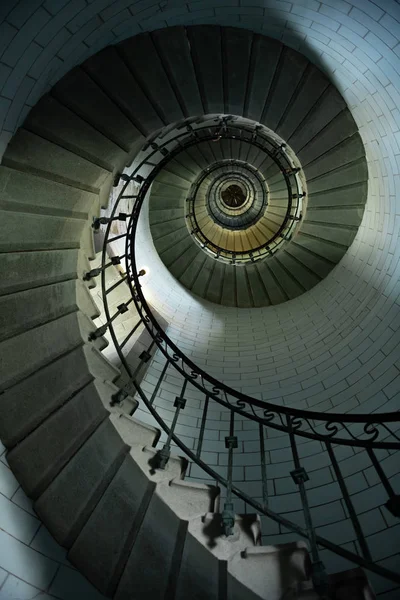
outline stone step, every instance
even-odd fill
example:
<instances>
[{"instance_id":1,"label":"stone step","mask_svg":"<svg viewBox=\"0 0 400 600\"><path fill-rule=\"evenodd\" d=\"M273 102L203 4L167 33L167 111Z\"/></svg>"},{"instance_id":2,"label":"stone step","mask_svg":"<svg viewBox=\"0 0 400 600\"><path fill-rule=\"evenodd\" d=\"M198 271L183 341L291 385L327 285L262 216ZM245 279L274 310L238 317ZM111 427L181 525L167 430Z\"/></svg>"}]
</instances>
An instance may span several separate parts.
<instances>
[{"instance_id":1,"label":"stone step","mask_svg":"<svg viewBox=\"0 0 400 600\"><path fill-rule=\"evenodd\" d=\"M110 404L113 395L121 389L116 385L110 382L112 381L95 379L94 382L100 398L103 403L103 405L110 413L121 413L129 415L133 408L138 406L139 402L132 397L134 396L128 396L121 402L116 405L112 406Z\"/></svg>"},{"instance_id":2,"label":"stone step","mask_svg":"<svg viewBox=\"0 0 400 600\"><path fill-rule=\"evenodd\" d=\"M155 484L150 482L128 454L124 459L72 546L68 554L68 558L74 566L80 570L102 593L112 596L117 586L132 548L135 543L140 530L155 488ZM140 579L146 578L144 570Z\"/></svg>"},{"instance_id":3,"label":"stone step","mask_svg":"<svg viewBox=\"0 0 400 600\"><path fill-rule=\"evenodd\" d=\"M29 497L36 498L45 490L87 439L108 416L108 412L104 408L99 398L95 385L91 382L69 399L66 403L50 416L8 453L7 457L9 464L22 487Z\"/></svg>"},{"instance_id":4,"label":"stone step","mask_svg":"<svg viewBox=\"0 0 400 600\"><path fill-rule=\"evenodd\" d=\"M174 173L179 172L179 169L182 168L186 171L187 175L187 179L192 178L196 178L201 172L199 165L194 161L192 157L189 156L188 152L182 152L172 161L174 166Z\"/></svg>"},{"instance_id":5,"label":"stone step","mask_svg":"<svg viewBox=\"0 0 400 600\"><path fill-rule=\"evenodd\" d=\"M229 265L225 265L219 262L214 260L214 266L213 270L212 275L209 281L208 288L205 295L206 299L212 302L220 304L223 288L223 281L225 276L225 272L227 267L229 268Z\"/></svg>"},{"instance_id":6,"label":"stone step","mask_svg":"<svg viewBox=\"0 0 400 600\"><path fill-rule=\"evenodd\" d=\"M334 594L335 599L340 600L375 600L376 598L375 594L366 574L361 567L355 567L355 568L329 575L329 582Z\"/></svg>"},{"instance_id":7,"label":"stone step","mask_svg":"<svg viewBox=\"0 0 400 600\"><path fill-rule=\"evenodd\" d=\"M192 272L193 264L196 258L201 251L196 244L192 244L180 258L171 265L170 270L173 275L179 280L183 277L186 272L189 271L189 275Z\"/></svg>"},{"instance_id":8,"label":"stone step","mask_svg":"<svg viewBox=\"0 0 400 600\"><path fill-rule=\"evenodd\" d=\"M165 123L173 123L180 120L185 116L172 87L168 76L161 62L152 38L151 34L145 33L126 40L119 45L119 49L135 77L146 91L148 97L156 107L158 112ZM139 55L143 59L139 62L136 60Z\"/></svg>"},{"instance_id":9,"label":"stone step","mask_svg":"<svg viewBox=\"0 0 400 600\"><path fill-rule=\"evenodd\" d=\"M182 190L186 192L189 188L191 183L191 179L187 180L182 173L176 174L170 170L169 165L167 165L166 168L161 170L157 177L157 182L160 183L169 185L175 187L180 190Z\"/></svg>"},{"instance_id":10,"label":"stone step","mask_svg":"<svg viewBox=\"0 0 400 600\"><path fill-rule=\"evenodd\" d=\"M161 253L160 256L165 265L168 267L174 263L175 261L179 260L180 256L184 253L191 247L194 242L189 235L185 235L185 237L181 240L180 240L171 247Z\"/></svg>"},{"instance_id":11,"label":"stone step","mask_svg":"<svg viewBox=\"0 0 400 600\"><path fill-rule=\"evenodd\" d=\"M285 302L288 298L283 287L280 285L279 280L274 274L273 270L269 269L269 261L267 262L261 262L256 265L256 268L263 282L264 286L267 291L269 300L270 300L271 304L278 304L282 302Z\"/></svg>"},{"instance_id":12,"label":"stone step","mask_svg":"<svg viewBox=\"0 0 400 600\"><path fill-rule=\"evenodd\" d=\"M180 176L187 182L192 183L200 173L201 171L190 159L185 152L178 155L178 160L172 159L166 167L168 171L172 173L176 176Z\"/></svg>"},{"instance_id":13,"label":"stone step","mask_svg":"<svg viewBox=\"0 0 400 600\"><path fill-rule=\"evenodd\" d=\"M204 154L200 151L197 145L186 149L186 152L189 156L198 166L201 170L202 170L206 169L209 165L209 161L205 158Z\"/></svg>"},{"instance_id":14,"label":"stone step","mask_svg":"<svg viewBox=\"0 0 400 600\"><path fill-rule=\"evenodd\" d=\"M152 185L152 197L154 197L159 204L159 208L168 208L170 209L183 207L183 203L187 196L188 190L188 185L183 185L182 181L180 182L182 185L176 185L171 179L162 181L157 178ZM152 210L152 205L150 205L150 210Z\"/></svg>"},{"instance_id":15,"label":"stone step","mask_svg":"<svg viewBox=\"0 0 400 600\"><path fill-rule=\"evenodd\" d=\"M190 48L185 27L170 27L154 31L151 35L159 56L162 56L162 62L168 74L171 85L174 89L175 93L179 97L183 112L185 116L198 115L202 115L204 111L201 99L195 71L193 65Z\"/></svg>"},{"instance_id":16,"label":"stone step","mask_svg":"<svg viewBox=\"0 0 400 600\"><path fill-rule=\"evenodd\" d=\"M274 257L268 262L268 266L271 270L275 278L278 282L280 287L282 288L289 299L296 297L302 293L303 293L304 289L290 273L284 269L282 264L278 258Z\"/></svg>"},{"instance_id":17,"label":"stone step","mask_svg":"<svg viewBox=\"0 0 400 600\"><path fill-rule=\"evenodd\" d=\"M108 179L112 179L112 174L107 170L77 155L72 151L67 150L61 146L50 141L21 127L15 135L8 146L3 162L7 166L45 177L51 180L97 194Z\"/></svg>"},{"instance_id":18,"label":"stone step","mask_svg":"<svg viewBox=\"0 0 400 600\"><path fill-rule=\"evenodd\" d=\"M194 293L200 296L200 297L204 297L207 291L212 274L215 267L216 261L209 257L205 256L206 260L204 261L200 270L197 275L197 276L190 289Z\"/></svg>"},{"instance_id":19,"label":"stone step","mask_svg":"<svg viewBox=\"0 0 400 600\"><path fill-rule=\"evenodd\" d=\"M247 269L238 267L235 272L236 278L236 290L237 304L242 307L250 308L254 306L253 299L250 286L248 282Z\"/></svg>"},{"instance_id":20,"label":"stone step","mask_svg":"<svg viewBox=\"0 0 400 600\"><path fill-rule=\"evenodd\" d=\"M197 252L191 262L186 269L182 274L179 279L182 284L188 288L191 289L197 278L198 274L201 270L207 258L204 252L199 248L197 248ZM192 245L195 246L195 244Z\"/></svg>"},{"instance_id":21,"label":"stone step","mask_svg":"<svg viewBox=\"0 0 400 600\"><path fill-rule=\"evenodd\" d=\"M94 378L95 377L101 381L106 381L115 382L120 376L120 370L107 359L101 351L93 345L85 344L84 351L88 369Z\"/></svg>"},{"instance_id":22,"label":"stone step","mask_svg":"<svg viewBox=\"0 0 400 600\"><path fill-rule=\"evenodd\" d=\"M225 271L222 288L221 303L226 306L236 306L237 299L236 294L236 272L234 268L227 267Z\"/></svg>"},{"instance_id":23,"label":"stone step","mask_svg":"<svg viewBox=\"0 0 400 600\"><path fill-rule=\"evenodd\" d=\"M223 114L225 113L224 101L222 55L222 34L219 27L208 25L199 25L201 26L187 28L187 33L191 48L193 58L196 69L202 83L200 92L204 106L204 112L210 114L216 113ZM202 112L192 114L202 114Z\"/></svg>"},{"instance_id":24,"label":"stone step","mask_svg":"<svg viewBox=\"0 0 400 600\"><path fill-rule=\"evenodd\" d=\"M219 561L211 554L207 548L191 535L187 535L185 540L179 573L179 578L176 584L175 600L187 600L189 592L191 600L219 600L221 597L219 593L220 579L223 572L226 577L226 563L223 561Z\"/></svg>"},{"instance_id":25,"label":"stone step","mask_svg":"<svg viewBox=\"0 0 400 600\"><path fill-rule=\"evenodd\" d=\"M0 295L12 293L30 289L37 287L71 279L81 278L86 271L90 269L89 262L82 251L75 249L68 250L56 250L44 252L10 252L3 254L0 263Z\"/></svg>"},{"instance_id":26,"label":"stone step","mask_svg":"<svg viewBox=\"0 0 400 600\"><path fill-rule=\"evenodd\" d=\"M295 150L302 165L307 165L348 138L354 135L357 131L357 126L352 116L348 110L343 110L331 121L313 138L300 150ZM303 166L306 178L308 178L307 167Z\"/></svg>"},{"instance_id":27,"label":"stone step","mask_svg":"<svg viewBox=\"0 0 400 600\"><path fill-rule=\"evenodd\" d=\"M127 163L128 153L92 126L88 122L77 115L54 97L47 95L42 98L29 114L24 124L24 128L68 150L90 162L103 168L111 173L121 172Z\"/></svg>"},{"instance_id":28,"label":"stone step","mask_svg":"<svg viewBox=\"0 0 400 600\"><path fill-rule=\"evenodd\" d=\"M157 486L157 493L170 508L183 520L191 520L194 518L200 517L208 513L214 513L219 511L219 501L220 489L214 486L187 481L179 479L174 479L168 482L164 481Z\"/></svg>"},{"instance_id":29,"label":"stone step","mask_svg":"<svg viewBox=\"0 0 400 600\"><path fill-rule=\"evenodd\" d=\"M138 446L142 447L147 446L156 446L160 436L161 431L142 422L132 416L119 412L114 412L110 416L111 421L120 435L124 442L130 446Z\"/></svg>"},{"instance_id":30,"label":"stone step","mask_svg":"<svg viewBox=\"0 0 400 600\"><path fill-rule=\"evenodd\" d=\"M18 212L45 214L70 218L88 219L98 204L98 197L95 193L76 188L52 181L42 176L7 167L3 165L0 168L0 186L1 198L0 205L3 209Z\"/></svg>"},{"instance_id":31,"label":"stone step","mask_svg":"<svg viewBox=\"0 0 400 600\"><path fill-rule=\"evenodd\" d=\"M313 108L301 123L292 136L287 141L292 148L297 153L314 139L319 137L319 133L338 116L342 112L349 112L343 98L333 85L329 85L323 93Z\"/></svg>"},{"instance_id":32,"label":"stone step","mask_svg":"<svg viewBox=\"0 0 400 600\"><path fill-rule=\"evenodd\" d=\"M306 165L307 171L307 179L309 180L331 171L365 156L365 150L359 133L355 133L330 150Z\"/></svg>"},{"instance_id":33,"label":"stone step","mask_svg":"<svg viewBox=\"0 0 400 600\"><path fill-rule=\"evenodd\" d=\"M333 222L326 223L322 217L321 211L313 210L308 213L309 219L302 224L301 232L311 236L314 238L319 238L328 242L341 246L343 255L351 244L356 234L357 230L357 226L350 227L346 227L346 216L345 211L341 211L340 215L336 215L334 211L329 214ZM362 209L355 209L356 214L350 210L348 217L355 219L358 211L362 212ZM311 223L311 214L316 221Z\"/></svg>"},{"instance_id":34,"label":"stone step","mask_svg":"<svg viewBox=\"0 0 400 600\"><path fill-rule=\"evenodd\" d=\"M308 197L308 207L313 208L328 209L333 208L337 211L353 206L362 205L367 191L368 182L355 183L345 187L332 188L325 191L313 193ZM307 212L306 215L305 222L307 219Z\"/></svg>"},{"instance_id":35,"label":"stone step","mask_svg":"<svg viewBox=\"0 0 400 600\"><path fill-rule=\"evenodd\" d=\"M282 51L273 82L272 82L265 111L261 118L261 122L274 131L275 131L284 114L285 110L296 93L296 89L305 73L308 61L305 57L296 51L286 47Z\"/></svg>"},{"instance_id":36,"label":"stone step","mask_svg":"<svg viewBox=\"0 0 400 600\"><path fill-rule=\"evenodd\" d=\"M68 548L73 544L122 463L130 448L122 440L110 421L106 419L93 433L36 501L33 507L58 543Z\"/></svg>"},{"instance_id":37,"label":"stone step","mask_svg":"<svg viewBox=\"0 0 400 600\"><path fill-rule=\"evenodd\" d=\"M320 176L307 181L309 200L308 207L313 207L313 197L324 192L335 191L339 192L341 187L348 186L353 186L358 183L367 182L368 178L368 169L365 160L362 158L341 166L334 170ZM355 187L353 190L353 204L356 205L358 204L363 205L366 187Z\"/></svg>"},{"instance_id":38,"label":"stone step","mask_svg":"<svg viewBox=\"0 0 400 600\"><path fill-rule=\"evenodd\" d=\"M51 95L79 116L126 152L130 153L142 143L144 139L139 131L119 107L95 81L80 68L74 68L66 75L52 88Z\"/></svg>"},{"instance_id":39,"label":"stone step","mask_svg":"<svg viewBox=\"0 0 400 600\"><path fill-rule=\"evenodd\" d=\"M284 249L279 255L279 262L305 290L310 289L321 281L321 277L317 275L314 271L297 259L296 255L288 252Z\"/></svg>"},{"instance_id":40,"label":"stone step","mask_svg":"<svg viewBox=\"0 0 400 600\"><path fill-rule=\"evenodd\" d=\"M9 448L13 447L43 422L48 416L59 408L75 393L90 383L92 377L86 365L86 358L82 345L78 345L42 367L34 370L32 374L7 390L2 395L2 400L0 406L0 437L5 446Z\"/></svg>"},{"instance_id":41,"label":"stone step","mask_svg":"<svg viewBox=\"0 0 400 600\"><path fill-rule=\"evenodd\" d=\"M236 554L228 563L228 572L261 598L268 600L280 600L297 588L298 583L308 581L310 577L310 569L311 565L306 543L300 541L291 543L273 546L253 547L246 548Z\"/></svg>"},{"instance_id":42,"label":"stone step","mask_svg":"<svg viewBox=\"0 0 400 600\"><path fill-rule=\"evenodd\" d=\"M153 494L125 566L123 573L114 596L114 600L125 600L132 597L133 590L136 598L162 598L173 597L170 590L174 588L179 575L179 557L185 542L187 525L177 517L174 513L157 495Z\"/></svg>"},{"instance_id":43,"label":"stone step","mask_svg":"<svg viewBox=\"0 0 400 600\"><path fill-rule=\"evenodd\" d=\"M285 254L294 257L296 260L301 262L308 270L312 272L318 277L322 279L331 271L334 266L330 261L307 250L298 243L292 243L285 248ZM298 238L296 238L296 242L297 242Z\"/></svg>"},{"instance_id":44,"label":"stone step","mask_svg":"<svg viewBox=\"0 0 400 600\"><path fill-rule=\"evenodd\" d=\"M326 260L332 263L332 267L340 260L346 251L346 247L336 243L334 240L330 241L314 236L307 235L300 230L294 241L294 245L300 246L313 253L322 257Z\"/></svg>"},{"instance_id":45,"label":"stone step","mask_svg":"<svg viewBox=\"0 0 400 600\"><path fill-rule=\"evenodd\" d=\"M254 306L259 307L269 305L270 301L267 290L260 275L256 265L250 265L246 270L248 282L253 300Z\"/></svg>"},{"instance_id":46,"label":"stone step","mask_svg":"<svg viewBox=\"0 0 400 600\"><path fill-rule=\"evenodd\" d=\"M276 131L284 140L288 140L297 128L311 111L328 86L329 82L328 78L320 71L312 65L308 65L307 69L303 76L302 80L300 84L300 88L292 99L289 106Z\"/></svg>"},{"instance_id":47,"label":"stone step","mask_svg":"<svg viewBox=\"0 0 400 600\"><path fill-rule=\"evenodd\" d=\"M149 446L134 446L129 450L132 457L151 481L158 483L175 479L184 479L185 474L188 466L188 462L186 458L180 457L172 454L164 470L158 468L157 453L157 449Z\"/></svg>"},{"instance_id":48,"label":"stone step","mask_svg":"<svg viewBox=\"0 0 400 600\"><path fill-rule=\"evenodd\" d=\"M251 53L252 33L246 30L237 28L225 28L223 34L223 51L222 55L224 76L224 81L226 112L230 114L239 115L243 115L248 75L248 71Z\"/></svg>"},{"instance_id":49,"label":"stone step","mask_svg":"<svg viewBox=\"0 0 400 600\"><path fill-rule=\"evenodd\" d=\"M115 104L129 119L140 132L145 136L163 127L164 123L137 82L121 54L115 46L110 46L86 60L81 67L103 90Z\"/></svg>"},{"instance_id":50,"label":"stone step","mask_svg":"<svg viewBox=\"0 0 400 600\"><path fill-rule=\"evenodd\" d=\"M11 338L0 343L0 352L3 362L0 389L6 389L66 353L71 351L83 342L83 335L87 334L87 317L78 312L74 312Z\"/></svg>"},{"instance_id":51,"label":"stone step","mask_svg":"<svg viewBox=\"0 0 400 600\"><path fill-rule=\"evenodd\" d=\"M260 595L256 594L228 572L226 577L227 583L227 597L231 600L260 600ZM286 597L281 600L287 600Z\"/></svg>"},{"instance_id":52,"label":"stone step","mask_svg":"<svg viewBox=\"0 0 400 600\"><path fill-rule=\"evenodd\" d=\"M160 253L174 245L173 240L174 233L176 235L176 239L179 240L184 239L190 235L184 218L182 213L180 218L153 225L151 229L154 243L157 249Z\"/></svg>"},{"instance_id":53,"label":"stone step","mask_svg":"<svg viewBox=\"0 0 400 600\"><path fill-rule=\"evenodd\" d=\"M81 219L75 219L56 216L33 214L0 210L0 240L0 251L5 252L14 252L36 250L80 249L81 239L85 226L85 222Z\"/></svg>"},{"instance_id":54,"label":"stone step","mask_svg":"<svg viewBox=\"0 0 400 600\"><path fill-rule=\"evenodd\" d=\"M182 207L176 208L164 208L166 202L164 202L164 198L161 198L163 208L155 208L157 205L156 201L153 208L153 202L149 211L149 219L152 227L157 224L161 224L167 221L173 221L182 217ZM153 193L151 197L153 198Z\"/></svg>"},{"instance_id":55,"label":"stone step","mask_svg":"<svg viewBox=\"0 0 400 600\"><path fill-rule=\"evenodd\" d=\"M98 316L98 312L92 301L88 290L80 280L71 280L20 292L1 297L0 302L0 340L6 339L74 311L81 309L90 317Z\"/></svg>"}]
</instances>

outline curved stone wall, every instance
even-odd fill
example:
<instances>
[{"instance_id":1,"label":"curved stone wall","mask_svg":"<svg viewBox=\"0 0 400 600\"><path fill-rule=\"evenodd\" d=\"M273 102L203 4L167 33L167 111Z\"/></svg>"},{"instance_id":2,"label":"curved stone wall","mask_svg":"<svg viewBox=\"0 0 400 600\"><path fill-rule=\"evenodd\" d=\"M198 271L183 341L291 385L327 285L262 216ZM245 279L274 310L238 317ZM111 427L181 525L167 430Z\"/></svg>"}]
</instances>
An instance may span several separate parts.
<instances>
[{"instance_id":1,"label":"curved stone wall","mask_svg":"<svg viewBox=\"0 0 400 600\"><path fill-rule=\"evenodd\" d=\"M345 257L328 278L307 294L280 307L263 310L220 310L205 302L195 305L178 290L172 288L164 303L164 312L174 318L170 333L195 359L224 372L224 379L239 388L274 401L328 410L398 410L400 384L399 365L399 236L400 116L398 110L400 102L400 6L393 0L382 0L375 3L364 0L315 2L311 0L251 2L231 3L210 2L161 4L153 2L98 2L51 0L36 2L4 0L0 8L1 30L0 99L0 148L2 153L13 133L42 94L75 65L104 46L143 31L176 24L215 23L245 27L277 38L302 52L325 71L344 96L358 125L366 150L370 176L368 201L362 225L352 246ZM363 455L359 453L348 459L349 476L356 476L364 487L372 485L372 493L363 492L365 521L373 524L372 540L377 559L393 563L394 548L388 540L397 540L398 525L377 508L369 471L363 469ZM336 500L324 484L319 490L327 495L328 505L320 504L322 516L333 515ZM390 586L373 580L380 588L384 600L397 599L398 591L390 592ZM245 363L253 353L257 355L257 372ZM14 570L26 564L21 553L15 556ZM240 340L242 357L235 348ZM386 538L387 525L394 528ZM339 523L344 519L338 506ZM8 568L2 554L1 565Z\"/></svg>"}]
</instances>

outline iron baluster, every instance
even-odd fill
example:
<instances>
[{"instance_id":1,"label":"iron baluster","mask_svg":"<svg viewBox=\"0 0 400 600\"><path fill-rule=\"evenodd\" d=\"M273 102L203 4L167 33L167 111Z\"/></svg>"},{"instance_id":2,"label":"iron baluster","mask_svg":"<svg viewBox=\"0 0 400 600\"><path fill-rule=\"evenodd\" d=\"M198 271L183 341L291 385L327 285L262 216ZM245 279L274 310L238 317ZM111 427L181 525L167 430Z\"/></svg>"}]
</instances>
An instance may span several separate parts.
<instances>
[{"instance_id":1,"label":"iron baluster","mask_svg":"<svg viewBox=\"0 0 400 600\"><path fill-rule=\"evenodd\" d=\"M230 418L230 427L229 436L225 436L225 446L228 450L228 470L227 483L226 487L227 491L226 499L221 517L222 517L222 525L224 533L227 536L232 535L235 521L235 516L234 507L232 499L232 489L233 467L233 450L238 447L238 441L237 436L234 435L234 411L231 411Z\"/></svg>"},{"instance_id":2,"label":"iron baluster","mask_svg":"<svg viewBox=\"0 0 400 600\"><path fill-rule=\"evenodd\" d=\"M126 220L130 217L134 216L134 213L130 214L129 214L121 212L117 215L112 217L98 217L94 218L92 224L92 228L96 231L100 229L100 225L106 225L114 221L119 221L126 222Z\"/></svg>"},{"instance_id":3,"label":"iron baluster","mask_svg":"<svg viewBox=\"0 0 400 600\"><path fill-rule=\"evenodd\" d=\"M103 266L93 269L89 271L84 274L83 279L84 281L88 281L93 278L98 276L101 272L106 270L109 266L113 265L115 266L120 264L121 263L121 259L125 257L125 255L121 255L123 256L116 256L110 257L110 262L109 262Z\"/></svg>"},{"instance_id":4,"label":"iron baluster","mask_svg":"<svg viewBox=\"0 0 400 600\"><path fill-rule=\"evenodd\" d=\"M108 239L105 243L106 244L108 244L118 240L119 239L126 237L126 233L123 233Z\"/></svg>"},{"instance_id":5,"label":"iron baluster","mask_svg":"<svg viewBox=\"0 0 400 600\"><path fill-rule=\"evenodd\" d=\"M169 365L169 361L167 360L164 366L153 392L149 401L150 404L153 404L156 397L162 381Z\"/></svg>"},{"instance_id":6,"label":"iron baluster","mask_svg":"<svg viewBox=\"0 0 400 600\"><path fill-rule=\"evenodd\" d=\"M389 498L385 505L386 507L393 516L400 517L400 495L396 494L383 469L377 458L372 448L367 448L367 451L375 469L384 487L388 494Z\"/></svg>"},{"instance_id":7,"label":"iron baluster","mask_svg":"<svg viewBox=\"0 0 400 600\"><path fill-rule=\"evenodd\" d=\"M176 408L175 413L172 424L169 431L167 439L162 449L158 451L157 456L158 462L157 466L161 469L165 469L170 457L171 442L178 419L180 411L184 409L186 404L186 400L184 396L187 384L187 380L185 378L181 391L180 396L177 396L174 403L174 407Z\"/></svg>"},{"instance_id":8,"label":"iron baluster","mask_svg":"<svg viewBox=\"0 0 400 600\"><path fill-rule=\"evenodd\" d=\"M93 341L98 338L103 336L106 332L111 323L120 315L128 311L128 307L131 302L133 302L133 297L125 303L120 304L117 308L117 312L113 316L113 317L100 327L95 330L89 334L88 340Z\"/></svg>"},{"instance_id":9,"label":"iron baluster","mask_svg":"<svg viewBox=\"0 0 400 600\"><path fill-rule=\"evenodd\" d=\"M330 442L326 442L326 445L332 465L344 499L350 517L363 555L365 559L372 561L371 554L366 541L359 521L349 494L337 460Z\"/></svg>"},{"instance_id":10,"label":"iron baluster","mask_svg":"<svg viewBox=\"0 0 400 600\"><path fill-rule=\"evenodd\" d=\"M127 280L127 275L123 275L119 281L118 281L105 291L105 293L106 295L110 293L120 285L124 282L128 281Z\"/></svg>"},{"instance_id":11,"label":"iron baluster","mask_svg":"<svg viewBox=\"0 0 400 600\"><path fill-rule=\"evenodd\" d=\"M147 350L142 351L139 357L140 362L139 362L131 377L134 382L143 365L147 363L150 360L151 356L151 352L155 343L154 339ZM137 326L139 325L141 321L140 320Z\"/></svg>"},{"instance_id":12,"label":"iron baluster","mask_svg":"<svg viewBox=\"0 0 400 600\"><path fill-rule=\"evenodd\" d=\"M196 453L196 458L200 458L202 447L204 435L206 421L209 401L209 397L210 396L206 395L205 400L200 430L199 438Z\"/></svg>"},{"instance_id":13,"label":"iron baluster","mask_svg":"<svg viewBox=\"0 0 400 600\"><path fill-rule=\"evenodd\" d=\"M262 483L263 501L264 507L267 507L268 503L268 491L267 484L266 463L265 452L264 431L264 427L260 422L259 427L260 448L261 468Z\"/></svg>"},{"instance_id":14,"label":"iron baluster","mask_svg":"<svg viewBox=\"0 0 400 600\"><path fill-rule=\"evenodd\" d=\"M326 597L328 593L328 578L323 564L320 559L316 537L316 533L312 523L312 519L305 486L305 482L309 480L307 472L301 465L295 438L293 431L291 418L287 414L287 424L292 452L295 469L290 473L295 483L299 486L299 490L304 514L307 533L311 548L312 568L312 578L313 584L317 592Z\"/></svg>"},{"instance_id":15,"label":"iron baluster","mask_svg":"<svg viewBox=\"0 0 400 600\"><path fill-rule=\"evenodd\" d=\"M107 295L124 282L126 282L128 278L128 275L124 274L126 275L123 275L119 281L118 281L105 291L106 296ZM146 274L146 272L143 268L137 275L139 277L140 277Z\"/></svg>"},{"instance_id":16,"label":"iron baluster","mask_svg":"<svg viewBox=\"0 0 400 600\"><path fill-rule=\"evenodd\" d=\"M120 344L121 351L123 348L129 340L134 334L137 330L140 325L142 324L142 320L140 318L139 320L130 332Z\"/></svg>"}]
</instances>

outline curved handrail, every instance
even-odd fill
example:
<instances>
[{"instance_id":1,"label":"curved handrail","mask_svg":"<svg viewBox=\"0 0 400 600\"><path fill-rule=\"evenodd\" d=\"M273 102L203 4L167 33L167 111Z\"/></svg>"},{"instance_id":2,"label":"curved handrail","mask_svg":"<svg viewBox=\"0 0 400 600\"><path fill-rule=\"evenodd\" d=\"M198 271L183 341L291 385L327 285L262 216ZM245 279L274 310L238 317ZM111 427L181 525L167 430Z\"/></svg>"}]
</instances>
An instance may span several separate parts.
<instances>
[{"instance_id":1,"label":"curved handrail","mask_svg":"<svg viewBox=\"0 0 400 600\"><path fill-rule=\"evenodd\" d=\"M190 210L188 215L192 231L197 236L197 232L201 232L201 236L198 241L219 258L223 254L225 259L232 263L241 262L241 256L250 257L253 262L261 260L267 255L271 255L276 252L289 234L294 222L300 220L301 210L301 206L300 201L296 203L294 215L292 213L293 203L293 199L300 196L298 181L294 178L297 192L293 193L291 179L286 169L279 159L279 153L275 153L264 147L264 145L254 140L253 145L264 152L278 167L281 173L287 189L287 204L286 211L281 224L276 232L267 240L262 244L249 250L230 250L219 246L207 238L200 228L194 208L194 199L198 189L204 180L209 176L213 169L202 172L191 185L189 196L189 204ZM272 247L270 246L280 237L282 238L281 242ZM231 260L227 259L225 255L232 256ZM219 168L219 163L216 163L215 169ZM231 161L236 164L237 161ZM250 143L246 139L246 143Z\"/></svg>"},{"instance_id":2,"label":"curved handrail","mask_svg":"<svg viewBox=\"0 0 400 600\"><path fill-rule=\"evenodd\" d=\"M333 444L365 448L389 496L386 506L394 515L399 509L399 496L395 494L372 448L400 449L400 438L389 427L389 423L400 423L400 413L390 413L345 415L295 409L257 400L241 393L218 381L201 369L185 356L161 328L147 303L141 288L135 253L135 234L142 204L152 182L159 171L184 145L179 141L179 148L169 152L162 152L163 158L147 177L137 179L142 165L149 162L149 155L143 160L126 181L113 207L109 218L96 219L94 225L96 229L101 223L107 224L102 255L102 287L107 323L97 330L101 336L108 327L122 364L130 377L128 387L132 386L152 416L168 436L166 444L159 452L160 467L168 460L171 442L175 443L192 461L196 463L215 480L227 488L227 500L221 517L228 534L232 524L233 505L230 500L233 493L256 510L309 540L315 569L320 568L318 544L353 562L395 582L400 584L400 575L373 562L336 459ZM107 291L105 283L105 269L112 263L107 263L107 244L118 238L125 238L126 277L120 281L126 281L130 289L133 301L140 316L139 324L143 324L151 335L152 345L156 344L167 360L159 381L165 376L166 369L171 365L184 377L181 395L177 400L175 417L171 426L166 424L153 405L154 397L148 398L136 379L136 373L129 366L115 332L113 322L118 315L126 310L126 305L121 305L116 315L111 316L107 300ZM328 453L343 494L363 556L344 549L317 534L313 526L304 483L308 477L299 458L296 441L299 437L318 440ZM200 437L203 433L209 399L230 411L230 435L225 438L229 455L228 476L224 478L201 459L201 437L195 454L176 434L175 427L180 411L184 406L184 393L188 382L202 391L205 399ZM278 430L289 436L295 468L290 474L299 487L306 523L306 529L299 526L270 509L267 501L263 432L267 428ZM258 423L263 491L263 503L258 502L233 484L232 466L235 444L235 415L240 415ZM124 196L127 187L132 180L139 181L141 188L137 195L126 233L110 239L111 225L120 201ZM378 438L387 434L396 441L387 441ZM156 145L150 157L164 147ZM118 391L112 403L117 403L121 397ZM358 433L349 428L360 425Z\"/></svg>"},{"instance_id":3,"label":"curved handrail","mask_svg":"<svg viewBox=\"0 0 400 600\"><path fill-rule=\"evenodd\" d=\"M400 443L400 437L389 431L397 441L392 443L376 442L380 433L373 427L387 423L400 422L400 413L353 414L323 413L317 411L297 409L255 399L232 388L207 373L186 356L160 327L142 292L135 259L134 246L135 233L142 204L151 185L157 175L167 163L187 146L180 143L179 147L166 155L141 184L141 188L137 196L126 234L128 242L125 255L126 264L127 280L138 311L147 329L161 351L182 375L190 379L192 384L219 403L253 420L266 424L287 433L288 429L283 423L282 415L289 416L292 420L295 434L312 439L329 440L336 443L366 447L372 444L377 448L397 448ZM346 425L351 423L364 424L364 433L370 437L360 441L349 432L349 439L334 437L337 432L335 424L341 424L346 431ZM120 199L124 197L124 193L129 183L127 180L114 205L111 217L114 216ZM325 422L326 434L318 433L312 421ZM301 429L303 421L307 423L313 434ZM140 169L140 164L131 175L130 181L135 180L135 176ZM154 154L171 142L169 140L155 149ZM199 142L197 138L188 143L189 147ZM235 398L236 406L229 402L228 397ZM281 425L274 422L275 417L280 417ZM243 410L247 405L252 413L247 413ZM262 411L262 417L256 414L255 409ZM214 139L212 135L200 139ZM109 235L107 228L106 241Z\"/></svg>"}]
</instances>

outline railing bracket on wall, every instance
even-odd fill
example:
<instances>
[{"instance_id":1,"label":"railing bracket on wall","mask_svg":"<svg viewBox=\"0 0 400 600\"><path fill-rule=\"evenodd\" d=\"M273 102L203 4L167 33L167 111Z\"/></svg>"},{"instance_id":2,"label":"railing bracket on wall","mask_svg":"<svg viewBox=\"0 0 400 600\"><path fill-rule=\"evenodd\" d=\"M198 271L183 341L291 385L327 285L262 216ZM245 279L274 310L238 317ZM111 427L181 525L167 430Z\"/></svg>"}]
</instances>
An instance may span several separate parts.
<instances>
[{"instance_id":1,"label":"railing bracket on wall","mask_svg":"<svg viewBox=\"0 0 400 600\"><path fill-rule=\"evenodd\" d=\"M304 467L300 467L290 472L290 476L291 475L294 482L297 486L300 482L305 482L309 481L309 477Z\"/></svg>"}]
</instances>

